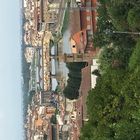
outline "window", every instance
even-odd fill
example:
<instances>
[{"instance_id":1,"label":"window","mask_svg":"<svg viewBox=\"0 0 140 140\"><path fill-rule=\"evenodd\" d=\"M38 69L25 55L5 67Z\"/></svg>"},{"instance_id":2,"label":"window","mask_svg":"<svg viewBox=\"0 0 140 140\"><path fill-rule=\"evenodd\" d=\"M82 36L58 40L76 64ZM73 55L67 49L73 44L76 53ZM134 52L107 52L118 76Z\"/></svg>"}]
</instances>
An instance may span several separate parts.
<instances>
[{"instance_id":1,"label":"window","mask_svg":"<svg viewBox=\"0 0 140 140\"><path fill-rule=\"evenodd\" d=\"M81 114L80 110L78 113L79 117Z\"/></svg>"}]
</instances>

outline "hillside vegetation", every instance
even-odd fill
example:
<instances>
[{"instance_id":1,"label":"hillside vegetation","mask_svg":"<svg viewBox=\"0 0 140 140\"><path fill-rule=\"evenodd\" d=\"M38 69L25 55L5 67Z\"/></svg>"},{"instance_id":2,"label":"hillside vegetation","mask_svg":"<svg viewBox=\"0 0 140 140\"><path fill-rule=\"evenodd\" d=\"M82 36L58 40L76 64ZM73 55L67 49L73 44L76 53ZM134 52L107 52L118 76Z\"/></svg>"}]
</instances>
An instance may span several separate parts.
<instances>
[{"instance_id":1,"label":"hillside vegetation","mask_svg":"<svg viewBox=\"0 0 140 140\"><path fill-rule=\"evenodd\" d=\"M99 16L98 21L98 28L96 33L94 39L95 46L103 48L102 53L100 57L100 66L99 70L101 75L97 80L96 88L90 91L87 100L87 104L89 120L85 124L82 129L80 139L83 140L140 140L140 39L139 35L133 34L140 31L140 0L99 0L101 4L98 9Z\"/></svg>"}]
</instances>

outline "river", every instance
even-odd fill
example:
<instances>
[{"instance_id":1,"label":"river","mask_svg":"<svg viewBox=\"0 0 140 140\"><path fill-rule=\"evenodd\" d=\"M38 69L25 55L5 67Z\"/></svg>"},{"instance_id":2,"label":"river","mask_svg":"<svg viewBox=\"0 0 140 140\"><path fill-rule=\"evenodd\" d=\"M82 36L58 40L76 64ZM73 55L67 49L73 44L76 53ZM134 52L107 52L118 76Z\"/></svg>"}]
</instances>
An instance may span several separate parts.
<instances>
[{"instance_id":1,"label":"river","mask_svg":"<svg viewBox=\"0 0 140 140\"><path fill-rule=\"evenodd\" d=\"M51 63L52 67L52 71L51 72L53 75L61 73L63 77L67 79L68 70L65 63L63 62L58 62L57 60L53 59L52 59ZM70 35L70 30L68 30L70 29L66 30L63 36L63 40L62 38L63 42L62 49L63 53L65 53L70 54L71 52L69 41ZM57 85L57 80L54 78L52 78L52 88L54 91ZM56 55L56 51L57 53L56 48L58 47L54 46L51 48L51 55Z\"/></svg>"}]
</instances>

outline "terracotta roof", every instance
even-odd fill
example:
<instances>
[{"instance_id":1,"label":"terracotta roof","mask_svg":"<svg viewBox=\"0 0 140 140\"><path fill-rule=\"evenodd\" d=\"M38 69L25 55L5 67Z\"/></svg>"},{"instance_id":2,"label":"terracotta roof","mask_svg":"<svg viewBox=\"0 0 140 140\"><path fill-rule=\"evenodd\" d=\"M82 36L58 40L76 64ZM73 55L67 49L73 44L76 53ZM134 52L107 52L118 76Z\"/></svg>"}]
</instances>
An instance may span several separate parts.
<instances>
[{"instance_id":1,"label":"terracotta roof","mask_svg":"<svg viewBox=\"0 0 140 140\"><path fill-rule=\"evenodd\" d=\"M37 31L38 21L38 17L39 19L38 13L38 9L36 7L34 10L34 16L35 24L35 28Z\"/></svg>"},{"instance_id":2,"label":"terracotta roof","mask_svg":"<svg viewBox=\"0 0 140 140\"><path fill-rule=\"evenodd\" d=\"M81 31L80 17L80 10L76 9L77 10L71 10L70 15L70 26L71 36L72 36L76 33L80 31Z\"/></svg>"},{"instance_id":3,"label":"terracotta roof","mask_svg":"<svg viewBox=\"0 0 140 140\"><path fill-rule=\"evenodd\" d=\"M71 38L75 41L76 45L76 47L77 51L83 53L85 50L87 43L87 35L86 30L81 30L83 31L80 31L74 34Z\"/></svg>"},{"instance_id":4,"label":"terracotta roof","mask_svg":"<svg viewBox=\"0 0 140 140\"><path fill-rule=\"evenodd\" d=\"M39 127L43 125L43 120L39 117L35 122L36 127Z\"/></svg>"},{"instance_id":5,"label":"terracotta roof","mask_svg":"<svg viewBox=\"0 0 140 140\"><path fill-rule=\"evenodd\" d=\"M86 11L86 9L84 9L84 5L83 4L83 9L75 10L71 11L70 18L71 24L70 22L71 32L71 38L75 41L76 45L77 52L84 52L88 53L90 52L95 53L96 51L96 49L94 49L93 44L93 43L92 39L88 40L88 45L87 42L87 34L86 29L87 31L87 25L91 26L91 32L95 32L96 30L96 17L97 15L96 10L90 11ZM91 0L91 5L93 8L97 8L96 7L97 0ZM87 2L84 0L83 3ZM87 17L88 15L89 17L89 18ZM82 36L81 34L82 32Z\"/></svg>"},{"instance_id":6,"label":"terracotta roof","mask_svg":"<svg viewBox=\"0 0 140 140\"><path fill-rule=\"evenodd\" d=\"M72 37L72 38L75 42L76 43L76 47L77 51L80 51L80 48L83 48L83 44L81 40L82 39L81 32L82 31L75 33Z\"/></svg>"},{"instance_id":7,"label":"terracotta roof","mask_svg":"<svg viewBox=\"0 0 140 140\"><path fill-rule=\"evenodd\" d=\"M81 45L81 31L80 31L76 33L72 36L72 38L76 43L77 45Z\"/></svg>"}]
</instances>

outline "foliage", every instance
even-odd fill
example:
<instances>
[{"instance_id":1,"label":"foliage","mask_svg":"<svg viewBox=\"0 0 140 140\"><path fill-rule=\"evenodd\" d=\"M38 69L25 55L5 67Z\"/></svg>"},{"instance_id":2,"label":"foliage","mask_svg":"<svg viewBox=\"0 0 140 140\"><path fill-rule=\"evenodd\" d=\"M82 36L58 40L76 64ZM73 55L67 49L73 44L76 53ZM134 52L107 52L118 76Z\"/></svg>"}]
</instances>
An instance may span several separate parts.
<instances>
[{"instance_id":1,"label":"foliage","mask_svg":"<svg viewBox=\"0 0 140 140\"><path fill-rule=\"evenodd\" d=\"M58 84L55 90L55 94L61 93L61 89L59 85Z\"/></svg>"},{"instance_id":2,"label":"foliage","mask_svg":"<svg viewBox=\"0 0 140 140\"><path fill-rule=\"evenodd\" d=\"M100 77L101 75L98 69L95 69L92 73L93 75L98 76Z\"/></svg>"},{"instance_id":3,"label":"foliage","mask_svg":"<svg viewBox=\"0 0 140 140\"><path fill-rule=\"evenodd\" d=\"M79 63L75 62L74 62L72 63L67 63L66 65L69 70L69 74L68 75L69 79L67 81L67 85L64 90L63 92L66 98L67 97L69 99L74 100L72 99L77 99L79 95L79 90L81 82L81 69L86 66L84 65L87 63L82 62L77 62Z\"/></svg>"},{"instance_id":4,"label":"foliage","mask_svg":"<svg viewBox=\"0 0 140 140\"><path fill-rule=\"evenodd\" d=\"M138 7L134 8L133 8L129 10L127 20L129 24L129 26L133 29L139 29L140 31L140 8Z\"/></svg>"},{"instance_id":5,"label":"foliage","mask_svg":"<svg viewBox=\"0 0 140 140\"><path fill-rule=\"evenodd\" d=\"M130 8L123 3L120 3L116 5L111 3L110 3L108 7L107 8L108 13L111 19L112 24L113 24L116 29L116 30L123 31L123 30L125 31L129 29L128 23L126 22L127 20L127 14L129 9Z\"/></svg>"},{"instance_id":6,"label":"foliage","mask_svg":"<svg viewBox=\"0 0 140 140\"><path fill-rule=\"evenodd\" d=\"M108 42L98 42L103 48L101 53L100 62L100 72L101 76L98 77L96 87L90 91L87 100L87 107L89 119L81 130L81 140L140 140L140 78L140 44L140 40L134 40L135 36L134 35L120 34L111 34L112 30L125 31L139 31L139 23L140 17L138 12L140 8L139 7L139 1L137 0L132 1L130 0L127 1L123 0L109 0L105 1L101 0L101 6L106 6L106 14L110 16L104 20L108 20L110 17L110 21L114 29L113 30L108 28L107 27L109 35L106 36L103 32L106 29L104 23L100 25L100 26L97 32L102 29L103 40L105 37ZM99 35L95 34L96 40L101 39Z\"/></svg>"},{"instance_id":7,"label":"foliage","mask_svg":"<svg viewBox=\"0 0 140 140\"><path fill-rule=\"evenodd\" d=\"M119 38L117 43L117 41L113 43L109 46L108 47L104 47L101 53L99 62L100 62L101 66L100 64L100 69L103 73L104 72L109 68L127 68L129 59L130 55L131 56L133 49L133 45L134 47L135 43L130 37L122 36L120 40Z\"/></svg>"},{"instance_id":8,"label":"foliage","mask_svg":"<svg viewBox=\"0 0 140 140\"><path fill-rule=\"evenodd\" d=\"M33 90L29 92L28 101L29 105L30 103L31 105L32 99L34 96L36 92L34 91L36 90Z\"/></svg>"},{"instance_id":9,"label":"foliage","mask_svg":"<svg viewBox=\"0 0 140 140\"><path fill-rule=\"evenodd\" d=\"M93 39L94 47L104 47L110 45L110 43L114 43L119 41L118 40L123 36L125 37L125 36L133 39L137 36L123 33L120 32L132 32L138 30L139 32L140 13L139 15L140 6L140 2L136 0L133 1L129 0L128 1L122 0L112 0L104 1L100 0L100 4L97 10L98 14L97 26L97 30L95 34ZM119 33L115 33L116 30Z\"/></svg>"},{"instance_id":10,"label":"foliage","mask_svg":"<svg viewBox=\"0 0 140 140\"><path fill-rule=\"evenodd\" d=\"M84 67L85 67L85 64L87 63L83 62L75 62L71 63L67 63L66 66L68 67L69 71L74 71L72 72L79 71Z\"/></svg>"},{"instance_id":11,"label":"foliage","mask_svg":"<svg viewBox=\"0 0 140 140\"><path fill-rule=\"evenodd\" d=\"M57 122L56 116L54 115L53 114L50 121L52 124L56 124Z\"/></svg>"},{"instance_id":12,"label":"foliage","mask_svg":"<svg viewBox=\"0 0 140 140\"><path fill-rule=\"evenodd\" d=\"M100 140L104 139L109 140L131 140L140 139L140 90L139 92L140 86L140 82L139 84L140 79L139 74L140 70L133 73L129 73L128 71L124 70L117 70L109 69L106 74L103 74L102 77L98 78L97 84L95 88L91 91L90 92L87 100L87 104L89 117L89 121L83 128L81 134L81 140L85 138L91 139L94 140ZM86 130L88 130L90 129L92 133L87 132Z\"/></svg>"},{"instance_id":13,"label":"foliage","mask_svg":"<svg viewBox=\"0 0 140 140\"><path fill-rule=\"evenodd\" d=\"M42 139L47 140L47 134L44 134L44 138Z\"/></svg>"},{"instance_id":14,"label":"foliage","mask_svg":"<svg viewBox=\"0 0 140 140\"><path fill-rule=\"evenodd\" d=\"M107 13L107 9L105 4L101 5L103 6L99 6L98 10L97 8L98 12L98 16L99 14L97 25L97 30L94 35L93 39L94 47L102 47L107 45L110 44L110 34L107 34L106 31L111 30L115 29L114 28L111 22L110 23L110 18Z\"/></svg>"},{"instance_id":15,"label":"foliage","mask_svg":"<svg viewBox=\"0 0 140 140\"><path fill-rule=\"evenodd\" d=\"M132 55L130 59L129 66L130 70L138 69L137 68L137 66L140 65L140 40L138 40L138 41Z\"/></svg>"},{"instance_id":16,"label":"foliage","mask_svg":"<svg viewBox=\"0 0 140 140\"><path fill-rule=\"evenodd\" d=\"M110 139L110 138L114 133L113 134L113 129L110 128L110 125L114 122L120 119L120 110L122 106L123 102L122 97L118 92L118 88L119 90L121 85L120 81L119 84L118 81L120 80L120 76L122 79L124 76L124 75L123 71L113 70L108 70L108 72L98 79L97 84L94 90L90 91L87 101L88 111L89 116L89 120L90 124L92 124L93 133L87 138L97 139ZM117 76L116 73L119 73Z\"/></svg>"},{"instance_id":17,"label":"foliage","mask_svg":"<svg viewBox=\"0 0 140 140\"><path fill-rule=\"evenodd\" d=\"M77 99L79 95L78 88L74 88L70 86L72 85L68 85L68 87L67 85L63 92L66 98L71 99L69 100Z\"/></svg>"}]
</instances>

